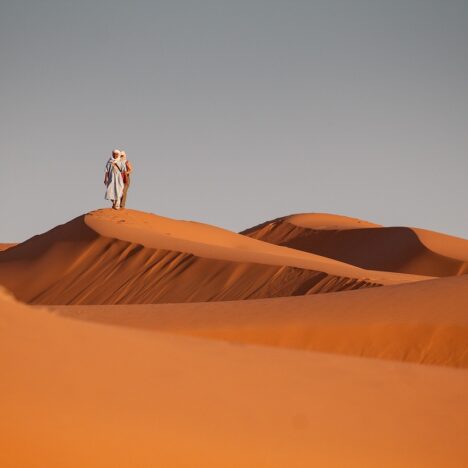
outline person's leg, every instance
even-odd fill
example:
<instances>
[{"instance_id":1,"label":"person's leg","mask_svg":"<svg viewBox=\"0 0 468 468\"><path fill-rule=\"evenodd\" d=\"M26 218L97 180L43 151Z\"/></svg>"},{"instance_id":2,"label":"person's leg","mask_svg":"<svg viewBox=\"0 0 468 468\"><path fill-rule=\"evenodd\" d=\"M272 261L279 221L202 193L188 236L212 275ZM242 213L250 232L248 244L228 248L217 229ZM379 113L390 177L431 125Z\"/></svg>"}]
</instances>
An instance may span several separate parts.
<instances>
[{"instance_id":1,"label":"person's leg","mask_svg":"<svg viewBox=\"0 0 468 468\"><path fill-rule=\"evenodd\" d=\"M120 206L123 208L125 208L126 204L127 194L130 184L130 176L127 176L127 182L124 186L123 193Z\"/></svg>"},{"instance_id":2,"label":"person's leg","mask_svg":"<svg viewBox=\"0 0 468 468\"><path fill-rule=\"evenodd\" d=\"M125 208L126 203L127 189L127 184L125 184L124 187L122 196L120 204L121 208Z\"/></svg>"}]
</instances>

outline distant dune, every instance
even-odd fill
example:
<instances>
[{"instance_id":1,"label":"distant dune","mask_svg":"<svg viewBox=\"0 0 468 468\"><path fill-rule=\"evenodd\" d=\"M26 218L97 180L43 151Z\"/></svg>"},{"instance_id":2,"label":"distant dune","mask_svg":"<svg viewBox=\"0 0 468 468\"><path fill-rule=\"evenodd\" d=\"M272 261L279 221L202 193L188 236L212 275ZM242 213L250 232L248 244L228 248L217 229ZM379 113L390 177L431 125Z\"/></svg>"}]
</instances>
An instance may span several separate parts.
<instances>
[{"instance_id":1,"label":"distant dune","mask_svg":"<svg viewBox=\"0 0 468 468\"><path fill-rule=\"evenodd\" d=\"M0 467L129 467L142 466L228 468L246 466L275 468L342 467L459 467L468 464L468 449L465 438L468 413L466 372L454 369L274 348L239 345L86 323L54 316L43 309L32 310L0 292Z\"/></svg>"},{"instance_id":2,"label":"distant dune","mask_svg":"<svg viewBox=\"0 0 468 468\"><path fill-rule=\"evenodd\" d=\"M300 295L365 288L385 284L391 284L421 280L426 277L366 270L338 261L302 251L274 245L205 224L173 220L132 210L116 211L108 209L90 213L5 251L0 253L0 281L22 301L37 304L107 304L193 302L248 299Z\"/></svg>"},{"instance_id":3,"label":"distant dune","mask_svg":"<svg viewBox=\"0 0 468 468\"><path fill-rule=\"evenodd\" d=\"M417 228L401 227L385 227L348 217L317 213L319 214L304 214L289 216L270 221L244 231L243 234L255 239L312 253L337 260L366 269L430 276L450 276L468 273L468 240Z\"/></svg>"},{"instance_id":4,"label":"distant dune","mask_svg":"<svg viewBox=\"0 0 468 468\"><path fill-rule=\"evenodd\" d=\"M15 243L0 243L0 252L8 249L18 244Z\"/></svg>"}]
</instances>

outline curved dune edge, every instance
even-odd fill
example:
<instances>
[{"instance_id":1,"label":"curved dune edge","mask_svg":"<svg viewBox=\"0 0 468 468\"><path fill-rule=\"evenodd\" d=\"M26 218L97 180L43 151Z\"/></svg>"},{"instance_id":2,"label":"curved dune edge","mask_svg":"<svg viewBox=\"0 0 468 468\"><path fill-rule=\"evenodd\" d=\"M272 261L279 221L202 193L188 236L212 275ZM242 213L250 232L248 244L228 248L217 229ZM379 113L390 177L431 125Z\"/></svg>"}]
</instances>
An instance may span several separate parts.
<instances>
[{"instance_id":1,"label":"curved dune edge","mask_svg":"<svg viewBox=\"0 0 468 468\"><path fill-rule=\"evenodd\" d=\"M468 262L468 240L445 234L420 228L410 228L415 232L422 244L435 253L456 260L463 262ZM467 272L466 268L463 272Z\"/></svg>"},{"instance_id":2,"label":"curved dune edge","mask_svg":"<svg viewBox=\"0 0 468 468\"><path fill-rule=\"evenodd\" d=\"M284 218L280 218L296 226L311 229L335 230L338 229L352 229L375 228L379 228L384 226L356 218L326 213L303 213L288 216Z\"/></svg>"},{"instance_id":3,"label":"curved dune edge","mask_svg":"<svg viewBox=\"0 0 468 468\"><path fill-rule=\"evenodd\" d=\"M21 245L0 254L0 283L5 285L22 301L34 304L111 304L215 301L321 293L377 286L367 281L330 275L323 272L280 265L270 265L203 258L181 252L147 248L142 245L102 236L88 227L81 216L40 236L33 238Z\"/></svg>"},{"instance_id":4,"label":"curved dune edge","mask_svg":"<svg viewBox=\"0 0 468 468\"><path fill-rule=\"evenodd\" d=\"M294 215L276 219L243 231L242 234L277 245L284 246L335 259L364 269L429 276L434 277L460 275L468 272L468 240L422 229L403 227L384 227L368 222L342 216L317 213Z\"/></svg>"},{"instance_id":5,"label":"curved dune edge","mask_svg":"<svg viewBox=\"0 0 468 468\"><path fill-rule=\"evenodd\" d=\"M8 250L8 249L13 247L17 245L16 243L0 243L0 252L3 251Z\"/></svg>"},{"instance_id":6,"label":"curved dune edge","mask_svg":"<svg viewBox=\"0 0 468 468\"><path fill-rule=\"evenodd\" d=\"M280 219L296 226L310 229L327 230L359 229L374 228L390 229L384 226L367 221L340 215L321 213L305 213L301 214L291 215ZM435 253L455 260L464 261L468 261L468 240L442 233L425 229L413 227L407 227L416 234L420 242L426 247Z\"/></svg>"},{"instance_id":7,"label":"curved dune edge","mask_svg":"<svg viewBox=\"0 0 468 468\"><path fill-rule=\"evenodd\" d=\"M103 237L113 238L155 249L161 249L191 254L203 258L229 261L254 263L266 265L278 265L324 272L331 275L347 277L382 284L394 284L428 279L419 275L407 275L395 273L365 270L336 260L295 249L275 245L254 239L217 227L197 222L177 220L135 210L118 211L106 209L89 213L84 219L86 225Z\"/></svg>"},{"instance_id":8,"label":"curved dune edge","mask_svg":"<svg viewBox=\"0 0 468 468\"><path fill-rule=\"evenodd\" d=\"M134 211L100 210L89 215L79 217L0 254L0 281L22 301L34 304L109 304L199 302L265 298L312 294L365 288L395 283L420 280L426 277L389 273L372 272L307 253L280 247L217 228L196 223L182 222Z\"/></svg>"},{"instance_id":9,"label":"curved dune edge","mask_svg":"<svg viewBox=\"0 0 468 468\"><path fill-rule=\"evenodd\" d=\"M65 316L100 322L223 340L234 342L316 351L455 367L468 368L468 276L438 279L422 282L334 294L234 302L186 304L167 304L139 306L87 306L55 307L54 311Z\"/></svg>"},{"instance_id":10,"label":"curved dune edge","mask_svg":"<svg viewBox=\"0 0 468 468\"><path fill-rule=\"evenodd\" d=\"M11 467L35 466L62 467L164 466L168 468L186 466L220 467L259 466L271 468L323 466L332 467L421 467L426 466L457 467L468 463L468 450L464 438L468 409L466 397L468 390L467 371L445 368L253 346L242 346L80 322L55 316L42 310L32 309L0 298L0 465Z\"/></svg>"}]
</instances>

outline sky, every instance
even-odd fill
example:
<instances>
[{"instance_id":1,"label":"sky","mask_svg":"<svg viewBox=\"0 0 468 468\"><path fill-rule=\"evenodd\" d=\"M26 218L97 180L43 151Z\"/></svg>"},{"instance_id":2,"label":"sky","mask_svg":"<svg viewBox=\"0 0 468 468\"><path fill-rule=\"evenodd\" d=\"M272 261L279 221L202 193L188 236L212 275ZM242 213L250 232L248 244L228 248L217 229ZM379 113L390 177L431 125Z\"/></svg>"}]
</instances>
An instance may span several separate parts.
<instances>
[{"instance_id":1,"label":"sky","mask_svg":"<svg viewBox=\"0 0 468 468\"><path fill-rule=\"evenodd\" d=\"M19 242L91 210L109 206L104 199L104 165L114 147L125 149L135 169L128 197L128 207L180 219L200 221L239 231L273 218L299 212L327 212L355 217L390 226L417 226L468 238L468 2L464 0L112 0L0 0L0 242Z\"/></svg>"}]
</instances>

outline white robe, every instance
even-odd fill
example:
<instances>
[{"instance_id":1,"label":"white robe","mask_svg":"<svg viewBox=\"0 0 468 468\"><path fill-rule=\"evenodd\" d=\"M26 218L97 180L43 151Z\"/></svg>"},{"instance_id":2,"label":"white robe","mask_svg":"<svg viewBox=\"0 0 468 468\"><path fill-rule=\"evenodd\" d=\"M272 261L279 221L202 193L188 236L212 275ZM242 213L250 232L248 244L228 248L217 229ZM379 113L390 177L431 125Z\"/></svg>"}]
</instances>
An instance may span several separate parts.
<instances>
[{"instance_id":1,"label":"white robe","mask_svg":"<svg viewBox=\"0 0 468 468\"><path fill-rule=\"evenodd\" d=\"M116 201L120 202L123 192L124 188L124 184L121 172L126 170L125 163L120 160L120 158L115 159L111 157L106 165L107 177L107 188L105 196L105 199L110 200L114 202Z\"/></svg>"}]
</instances>

